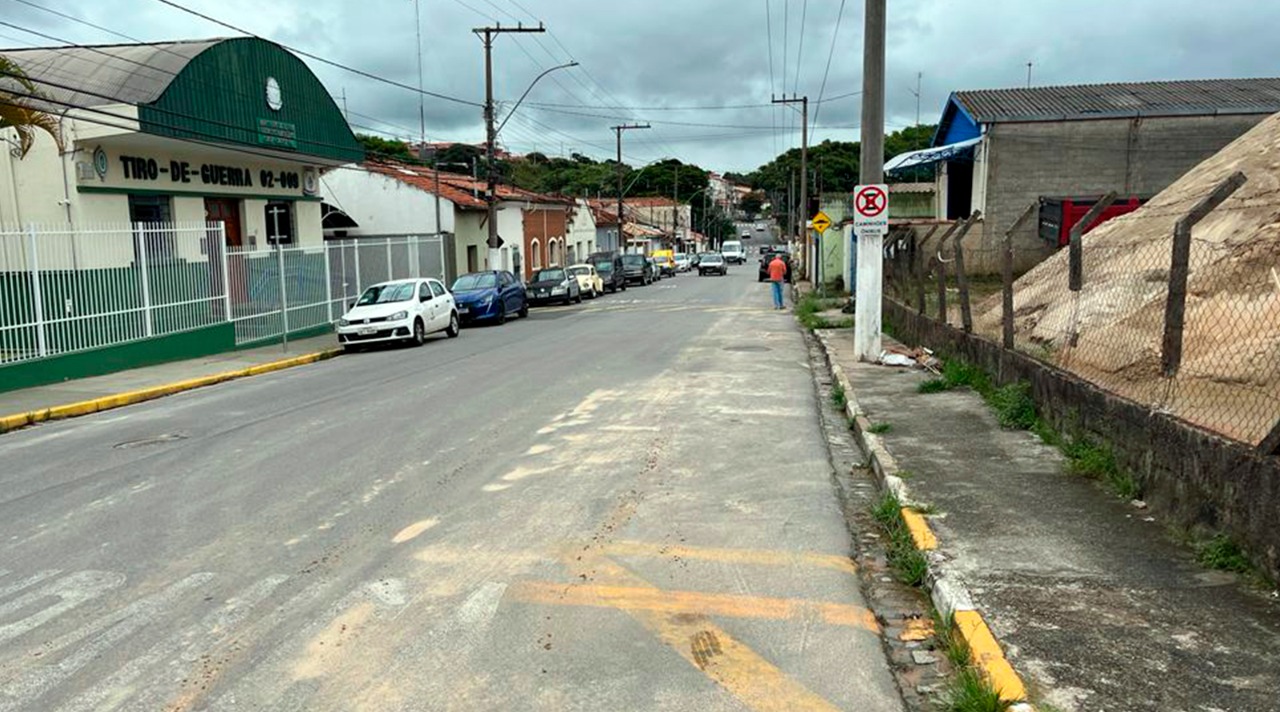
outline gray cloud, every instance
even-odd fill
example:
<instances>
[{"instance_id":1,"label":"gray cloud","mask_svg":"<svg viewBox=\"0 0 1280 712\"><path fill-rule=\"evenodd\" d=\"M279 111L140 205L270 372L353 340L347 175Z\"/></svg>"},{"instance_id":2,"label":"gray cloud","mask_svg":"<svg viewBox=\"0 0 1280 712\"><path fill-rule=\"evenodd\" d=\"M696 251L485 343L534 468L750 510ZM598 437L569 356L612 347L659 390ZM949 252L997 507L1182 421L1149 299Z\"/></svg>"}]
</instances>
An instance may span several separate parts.
<instances>
[{"instance_id":1,"label":"gray cloud","mask_svg":"<svg viewBox=\"0 0 1280 712\"><path fill-rule=\"evenodd\" d=\"M798 120L788 109L769 107L663 112L646 107L767 104L771 93L798 91L818 100L840 0L810 0L794 0L421 0L426 88L476 102L483 98L483 54L471 28L486 24L545 21L551 34L499 37L495 52L495 82L504 110L542 69L574 58L584 66L556 73L541 81L501 137L513 150L613 155L612 125L620 120L653 121L653 130L627 134L626 158L636 164L672 155L719 170L749 170L799 142ZM1053 0L890 0L886 123L892 128L914 123L916 72L924 73L920 118L934 122L950 90L1023 85L1030 60L1035 84L1277 75L1269 28L1280 26L1280 4L1227 0L1209 4L1187 0ZM418 84L412 0L184 0L189 6L274 40L410 85ZM234 33L152 0L68 0L57 9L143 40L222 36ZM404 138L418 135L417 95L307 60L335 96L345 92L353 123ZM862 1L847 0L825 92L828 98L860 90ZM427 98L427 136L434 140L481 141L484 132L479 108ZM105 43L124 40L9 0L0 0L7 21L76 42ZM857 140L860 104L856 96L823 104L812 140ZM0 44L49 44L44 40L0 27ZM770 69L766 5L772 9L773 73Z\"/></svg>"}]
</instances>

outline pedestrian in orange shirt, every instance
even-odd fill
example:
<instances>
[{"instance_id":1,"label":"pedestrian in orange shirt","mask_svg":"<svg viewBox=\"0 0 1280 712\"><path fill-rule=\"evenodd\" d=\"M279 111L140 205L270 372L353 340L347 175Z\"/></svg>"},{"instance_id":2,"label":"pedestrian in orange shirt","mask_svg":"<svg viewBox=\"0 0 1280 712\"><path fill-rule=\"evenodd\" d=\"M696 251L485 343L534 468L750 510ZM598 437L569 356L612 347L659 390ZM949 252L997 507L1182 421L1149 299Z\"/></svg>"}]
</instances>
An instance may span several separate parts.
<instances>
[{"instance_id":1,"label":"pedestrian in orange shirt","mask_svg":"<svg viewBox=\"0 0 1280 712\"><path fill-rule=\"evenodd\" d=\"M779 254L775 254L773 260L769 263L768 268L769 279L771 283L774 305L775 309L784 309L783 294L783 284L786 278L787 272L787 267L786 263Z\"/></svg>"}]
</instances>

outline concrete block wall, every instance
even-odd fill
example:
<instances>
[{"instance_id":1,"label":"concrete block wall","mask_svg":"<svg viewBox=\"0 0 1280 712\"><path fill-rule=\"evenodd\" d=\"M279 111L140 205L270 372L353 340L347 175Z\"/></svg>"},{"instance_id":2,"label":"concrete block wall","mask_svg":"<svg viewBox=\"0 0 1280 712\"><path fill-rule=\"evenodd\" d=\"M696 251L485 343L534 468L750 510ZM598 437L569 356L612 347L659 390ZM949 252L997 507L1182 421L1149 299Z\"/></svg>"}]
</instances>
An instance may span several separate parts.
<instances>
[{"instance_id":1,"label":"concrete block wall","mask_svg":"<svg viewBox=\"0 0 1280 712\"><path fill-rule=\"evenodd\" d=\"M1096 196L1114 190L1123 195L1151 197L1267 117L1260 114L1187 117L1170 117L993 124L987 131L986 205L974 206L983 210L986 226L982 251L994 254L1005 231L1028 205L1044 196ZM1038 237L1038 220L1033 220L1014 237L1016 272L1028 270L1056 250ZM998 260L989 270L1000 269Z\"/></svg>"}]
</instances>

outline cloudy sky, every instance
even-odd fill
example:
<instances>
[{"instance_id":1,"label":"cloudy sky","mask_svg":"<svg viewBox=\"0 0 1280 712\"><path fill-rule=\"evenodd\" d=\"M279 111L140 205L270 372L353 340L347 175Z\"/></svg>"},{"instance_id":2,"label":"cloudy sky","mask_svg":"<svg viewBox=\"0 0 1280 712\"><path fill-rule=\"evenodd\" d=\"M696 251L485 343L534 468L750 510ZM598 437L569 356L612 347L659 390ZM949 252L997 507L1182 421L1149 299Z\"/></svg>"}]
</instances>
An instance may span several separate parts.
<instances>
[{"instance_id":1,"label":"cloudy sky","mask_svg":"<svg viewBox=\"0 0 1280 712\"><path fill-rule=\"evenodd\" d=\"M495 51L495 93L505 111L541 70L575 59L582 66L553 73L541 82L503 130L501 139L512 151L613 156L612 124L649 121L654 128L626 134L625 159L636 165L673 156L718 170L750 170L801 140L797 113L768 104L772 93L809 95L816 130L810 141L858 138L863 0L494 0L420 0L426 90L472 102L483 100L483 53L472 27L545 22L547 34L499 37ZM935 121L950 90L1024 86L1030 61L1034 84L1280 75L1273 30L1280 26L1280 3L1251 0L1072 0L889 0L887 120L890 129L915 123L917 74L923 73L919 112L924 123ZM414 0L174 0L244 30L361 70L414 86L418 84ZM56 44L26 29L77 44L195 38L234 35L232 31L154 0L0 0L0 19L18 27L0 26L0 47ZM357 130L407 138L420 134L418 94L307 60L336 97L345 93L349 119ZM476 106L428 97L424 106L428 140L483 140L482 115ZM49 8L99 26L95 28L40 9Z\"/></svg>"}]
</instances>

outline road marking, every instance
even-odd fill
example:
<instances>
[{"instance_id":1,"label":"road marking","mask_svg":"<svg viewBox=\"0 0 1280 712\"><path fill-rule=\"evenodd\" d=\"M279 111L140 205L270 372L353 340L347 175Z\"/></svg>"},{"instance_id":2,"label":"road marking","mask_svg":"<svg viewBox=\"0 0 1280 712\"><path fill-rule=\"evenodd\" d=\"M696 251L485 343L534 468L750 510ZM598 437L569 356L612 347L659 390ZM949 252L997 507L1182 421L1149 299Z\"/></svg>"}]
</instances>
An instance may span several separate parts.
<instances>
[{"instance_id":1,"label":"road marking","mask_svg":"<svg viewBox=\"0 0 1280 712\"><path fill-rule=\"evenodd\" d=\"M954 613L954 623L966 642L974 660L1003 700L1010 701L1019 701L1026 699L1026 691L1020 678L1008 662L981 614L973 610L961 610Z\"/></svg>"},{"instance_id":2,"label":"road marking","mask_svg":"<svg viewBox=\"0 0 1280 712\"><path fill-rule=\"evenodd\" d=\"M674 557L687 559L751 565L774 566L808 566L831 569L856 575L856 567L850 559L844 556L799 552L741 549L697 547L678 545L663 545L634 541L617 541L605 545L604 550L608 553L621 556Z\"/></svg>"},{"instance_id":3,"label":"road marking","mask_svg":"<svg viewBox=\"0 0 1280 712\"><path fill-rule=\"evenodd\" d=\"M702 615L631 608L624 610L648 629L683 658L754 712L836 712L836 707L788 676L774 665ZM582 567L594 572L598 578L640 589L659 591L642 578L602 556L587 555L580 560L570 559L571 569Z\"/></svg>"},{"instance_id":4,"label":"road marking","mask_svg":"<svg viewBox=\"0 0 1280 712\"><path fill-rule=\"evenodd\" d=\"M9 678L0 690L0 712L31 709L30 704L89 664L104 659L113 648L140 629L150 625L170 606L196 588L206 583L215 576L206 572L191 575L154 594L138 600L48 644L40 646L45 662L31 667L22 675ZM48 662L50 654L75 645L74 652L56 663ZM122 583L125 576L116 574Z\"/></svg>"},{"instance_id":5,"label":"road marking","mask_svg":"<svg viewBox=\"0 0 1280 712\"><path fill-rule=\"evenodd\" d=\"M46 623L80 605L122 585L125 581L125 576L118 573L98 571L82 571L76 572L17 598L0 606L0 620L6 619L16 613L30 611L26 616L0 626L0 643L4 643ZM49 598L57 598L55 603L31 611L34 604L47 603Z\"/></svg>"},{"instance_id":6,"label":"road marking","mask_svg":"<svg viewBox=\"0 0 1280 712\"><path fill-rule=\"evenodd\" d=\"M707 593L691 591L674 591L642 586L621 586L525 581L512 585L510 591L513 598L534 603L577 606L586 606L657 612L671 614L689 614L775 620L793 620L819 617L828 624L852 627L879 633L880 628L873 613L859 606L808 600Z\"/></svg>"},{"instance_id":7,"label":"road marking","mask_svg":"<svg viewBox=\"0 0 1280 712\"><path fill-rule=\"evenodd\" d=\"M400 544L412 540L438 524L439 520L435 518L422 520L408 526L398 532L392 539L392 544Z\"/></svg>"},{"instance_id":8,"label":"road marking","mask_svg":"<svg viewBox=\"0 0 1280 712\"><path fill-rule=\"evenodd\" d=\"M41 571L25 579L12 583L0 588L0 598L8 596L57 574L62 572L59 570L48 570ZM7 572L0 570L0 576L4 576Z\"/></svg>"}]
</instances>

